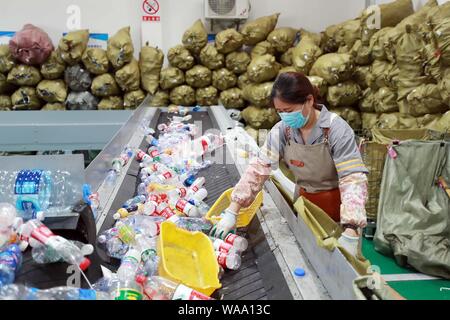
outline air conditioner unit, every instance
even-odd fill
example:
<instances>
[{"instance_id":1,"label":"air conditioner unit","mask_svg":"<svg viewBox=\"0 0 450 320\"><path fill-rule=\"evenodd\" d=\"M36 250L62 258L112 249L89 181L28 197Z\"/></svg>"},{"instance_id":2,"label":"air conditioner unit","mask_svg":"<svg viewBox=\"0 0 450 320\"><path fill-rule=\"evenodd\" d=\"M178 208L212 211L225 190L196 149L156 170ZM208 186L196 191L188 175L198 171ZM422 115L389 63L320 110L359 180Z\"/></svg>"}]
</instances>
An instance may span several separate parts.
<instances>
[{"instance_id":1,"label":"air conditioner unit","mask_svg":"<svg viewBox=\"0 0 450 320\"><path fill-rule=\"evenodd\" d=\"M205 8L205 19L248 19L250 10L250 5L249 0L204 0Z\"/></svg>"}]
</instances>

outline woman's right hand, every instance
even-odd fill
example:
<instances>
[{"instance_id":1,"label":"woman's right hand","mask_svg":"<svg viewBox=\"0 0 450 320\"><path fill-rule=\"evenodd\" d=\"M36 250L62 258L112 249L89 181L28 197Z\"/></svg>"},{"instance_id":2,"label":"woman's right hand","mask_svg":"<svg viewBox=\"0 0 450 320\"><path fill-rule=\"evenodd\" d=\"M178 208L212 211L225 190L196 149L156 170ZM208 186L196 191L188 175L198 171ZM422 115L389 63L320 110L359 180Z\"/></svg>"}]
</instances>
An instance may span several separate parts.
<instances>
[{"instance_id":1,"label":"woman's right hand","mask_svg":"<svg viewBox=\"0 0 450 320\"><path fill-rule=\"evenodd\" d=\"M236 229L237 216L240 210L240 206L236 203L232 203L225 211L221 219L212 229L210 235L217 238L223 238L228 234Z\"/></svg>"}]
</instances>

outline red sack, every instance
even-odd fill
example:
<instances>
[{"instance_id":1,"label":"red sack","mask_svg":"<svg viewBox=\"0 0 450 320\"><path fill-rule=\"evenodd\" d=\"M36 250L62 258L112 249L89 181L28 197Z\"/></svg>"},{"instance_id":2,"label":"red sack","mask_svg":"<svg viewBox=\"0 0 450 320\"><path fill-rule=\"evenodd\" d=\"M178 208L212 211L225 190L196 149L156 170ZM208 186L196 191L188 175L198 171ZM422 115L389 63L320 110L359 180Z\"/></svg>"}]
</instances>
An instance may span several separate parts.
<instances>
[{"instance_id":1,"label":"red sack","mask_svg":"<svg viewBox=\"0 0 450 320\"><path fill-rule=\"evenodd\" d=\"M27 65L38 65L43 63L47 60L54 48L51 40L47 33L41 29L31 24L26 24L21 31L17 32L14 37L10 40L9 45L11 53L17 60Z\"/></svg>"}]
</instances>

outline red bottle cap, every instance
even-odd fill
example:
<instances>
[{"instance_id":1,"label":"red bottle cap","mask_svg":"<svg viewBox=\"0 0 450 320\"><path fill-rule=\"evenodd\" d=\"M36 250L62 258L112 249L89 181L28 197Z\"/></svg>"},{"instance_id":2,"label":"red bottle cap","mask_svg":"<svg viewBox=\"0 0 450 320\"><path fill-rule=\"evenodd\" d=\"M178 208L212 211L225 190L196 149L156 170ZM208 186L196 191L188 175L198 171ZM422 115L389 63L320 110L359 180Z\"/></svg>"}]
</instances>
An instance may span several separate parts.
<instances>
[{"instance_id":1,"label":"red bottle cap","mask_svg":"<svg viewBox=\"0 0 450 320\"><path fill-rule=\"evenodd\" d=\"M85 258L80 264L79 266L82 271L84 271L90 266L91 262L88 258Z\"/></svg>"}]
</instances>

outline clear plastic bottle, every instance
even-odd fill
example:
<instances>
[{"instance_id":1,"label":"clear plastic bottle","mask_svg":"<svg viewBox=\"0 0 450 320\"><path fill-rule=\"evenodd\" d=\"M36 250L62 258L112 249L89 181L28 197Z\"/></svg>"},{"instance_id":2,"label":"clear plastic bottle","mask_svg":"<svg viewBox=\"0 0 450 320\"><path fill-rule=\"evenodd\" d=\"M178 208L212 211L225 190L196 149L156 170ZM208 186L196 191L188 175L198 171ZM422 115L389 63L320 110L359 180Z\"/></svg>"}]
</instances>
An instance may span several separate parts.
<instances>
[{"instance_id":1,"label":"clear plastic bottle","mask_svg":"<svg viewBox=\"0 0 450 320\"><path fill-rule=\"evenodd\" d=\"M173 199L169 199L169 203L172 208L174 208L185 215L191 217L200 217L200 214L195 206L190 203L186 200L182 198L171 198Z\"/></svg>"},{"instance_id":2,"label":"clear plastic bottle","mask_svg":"<svg viewBox=\"0 0 450 320\"><path fill-rule=\"evenodd\" d=\"M126 201L122 206L122 208L128 208L134 205L141 204L145 203L146 199L146 197L142 195L140 195Z\"/></svg>"},{"instance_id":3,"label":"clear plastic bottle","mask_svg":"<svg viewBox=\"0 0 450 320\"><path fill-rule=\"evenodd\" d=\"M218 261L219 265L226 269L233 270L237 270L240 268L241 264L241 257L237 254L233 252L231 253L216 251L217 263Z\"/></svg>"},{"instance_id":4,"label":"clear plastic bottle","mask_svg":"<svg viewBox=\"0 0 450 320\"><path fill-rule=\"evenodd\" d=\"M0 285L0 300L37 300L36 294L38 291L38 289L26 287L27 286L16 284L13 284L9 285L3 285L5 286Z\"/></svg>"},{"instance_id":5,"label":"clear plastic bottle","mask_svg":"<svg viewBox=\"0 0 450 320\"><path fill-rule=\"evenodd\" d=\"M240 252L244 252L248 247L248 242L245 238L235 234L231 233L225 235L222 240L223 240L227 243L231 244L232 246L236 248L236 250Z\"/></svg>"},{"instance_id":6,"label":"clear plastic bottle","mask_svg":"<svg viewBox=\"0 0 450 320\"><path fill-rule=\"evenodd\" d=\"M4 251L0 252L0 286L8 285L14 283L16 273L20 269L22 262L22 254L20 249L18 245L12 244L7 247Z\"/></svg>"},{"instance_id":7,"label":"clear plastic bottle","mask_svg":"<svg viewBox=\"0 0 450 320\"><path fill-rule=\"evenodd\" d=\"M134 204L125 208L120 208L113 216L114 219L117 220L126 218L133 215L140 214L144 213L144 204L140 203L136 204Z\"/></svg>"},{"instance_id":8,"label":"clear plastic bottle","mask_svg":"<svg viewBox=\"0 0 450 320\"><path fill-rule=\"evenodd\" d=\"M122 259L123 257L129 249L129 245L124 243L119 237L117 228L112 228L103 232L97 239L98 242L103 249L106 250L106 254L110 257L118 259Z\"/></svg>"},{"instance_id":9,"label":"clear plastic bottle","mask_svg":"<svg viewBox=\"0 0 450 320\"><path fill-rule=\"evenodd\" d=\"M117 228L118 232L118 236L121 241L129 245L134 243L136 234L132 227L131 228L128 224L127 226L123 221L118 221L115 226Z\"/></svg>"},{"instance_id":10,"label":"clear plastic bottle","mask_svg":"<svg viewBox=\"0 0 450 320\"><path fill-rule=\"evenodd\" d=\"M156 249L157 241L156 243L156 238L150 238L139 234L136 238L136 249L141 253L142 269L144 271L143 276L146 277L152 277L158 273L159 259Z\"/></svg>"},{"instance_id":11,"label":"clear plastic bottle","mask_svg":"<svg viewBox=\"0 0 450 320\"><path fill-rule=\"evenodd\" d=\"M0 251L5 246L9 244L12 236L13 229L21 224L21 219L17 217L17 212L14 206L10 204L6 203L0 203Z\"/></svg>"},{"instance_id":12,"label":"clear plastic bottle","mask_svg":"<svg viewBox=\"0 0 450 320\"><path fill-rule=\"evenodd\" d=\"M85 289L70 287L56 287L51 289L43 290L39 290L34 293L36 300L112 300L111 296L108 293L97 291L90 289Z\"/></svg>"},{"instance_id":13,"label":"clear plastic bottle","mask_svg":"<svg viewBox=\"0 0 450 320\"><path fill-rule=\"evenodd\" d=\"M212 241L214 249L217 251L229 254L234 253L240 255L240 252L234 247L230 244L220 239L210 237L211 242Z\"/></svg>"},{"instance_id":14,"label":"clear plastic bottle","mask_svg":"<svg viewBox=\"0 0 450 320\"><path fill-rule=\"evenodd\" d=\"M144 293L148 300L154 300L214 300L213 299L205 295L190 288L167 279L159 276L155 276L147 279L144 288Z\"/></svg>"},{"instance_id":15,"label":"clear plastic bottle","mask_svg":"<svg viewBox=\"0 0 450 320\"><path fill-rule=\"evenodd\" d=\"M115 296L115 300L142 300L142 289L140 285L136 282L136 277L139 266L141 259L141 254L138 250L134 249L130 249L122 260L121 264L117 272L117 276L120 284L119 288Z\"/></svg>"},{"instance_id":16,"label":"clear plastic bottle","mask_svg":"<svg viewBox=\"0 0 450 320\"><path fill-rule=\"evenodd\" d=\"M187 198L189 199L196 193L201 189L202 189L205 184L206 180L204 177L200 177L196 179L189 188Z\"/></svg>"},{"instance_id":17,"label":"clear plastic bottle","mask_svg":"<svg viewBox=\"0 0 450 320\"><path fill-rule=\"evenodd\" d=\"M212 228L213 226L210 222L205 219L199 218L183 217L177 216L175 217L170 219L170 221L176 224L178 228L179 228L192 232L197 232L195 231L202 232L208 234Z\"/></svg>"},{"instance_id":18,"label":"clear plastic bottle","mask_svg":"<svg viewBox=\"0 0 450 320\"><path fill-rule=\"evenodd\" d=\"M53 248L49 246L41 246L32 248L32 256L35 262L42 264L48 264L63 261L63 257ZM93 246L89 244L85 244L77 241L69 241L73 244L80 249L83 256L87 256L92 254L94 250Z\"/></svg>"},{"instance_id":19,"label":"clear plastic bottle","mask_svg":"<svg viewBox=\"0 0 450 320\"><path fill-rule=\"evenodd\" d=\"M215 150L223 146L224 144L224 139L222 136L210 133L207 134L197 139L192 142L192 150L194 150L194 154L198 157L202 156Z\"/></svg>"},{"instance_id":20,"label":"clear plastic bottle","mask_svg":"<svg viewBox=\"0 0 450 320\"><path fill-rule=\"evenodd\" d=\"M156 212L157 215L166 219L170 219L174 216L176 216L176 212L166 203L161 203L158 207L158 208Z\"/></svg>"},{"instance_id":21,"label":"clear plastic bottle","mask_svg":"<svg viewBox=\"0 0 450 320\"><path fill-rule=\"evenodd\" d=\"M158 228L157 223L163 221L164 219L160 217L147 216L143 215L135 215L123 220L123 223L133 229L135 233L148 237L155 237L158 232Z\"/></svg>"}]
</instances>

